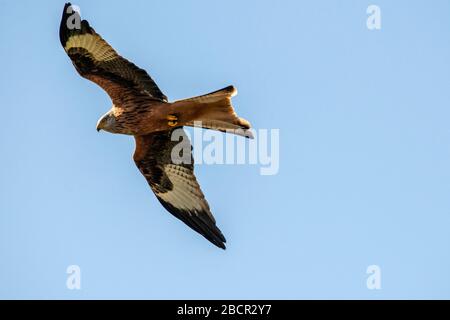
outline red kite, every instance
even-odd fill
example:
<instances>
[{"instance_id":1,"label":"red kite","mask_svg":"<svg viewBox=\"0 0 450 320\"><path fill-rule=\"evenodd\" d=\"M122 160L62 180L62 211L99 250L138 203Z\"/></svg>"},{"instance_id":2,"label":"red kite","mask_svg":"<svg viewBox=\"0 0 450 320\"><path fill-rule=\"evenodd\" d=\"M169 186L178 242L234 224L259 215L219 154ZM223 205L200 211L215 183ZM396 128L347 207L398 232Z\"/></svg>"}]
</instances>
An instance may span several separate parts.
<instances>
[{"instance_id":1,"label":"red kite","mask_svg":"<svg viewBox=\"0 0 450 320\"><path fill-rule=\"evenodd\" d=\"M112 100L112 108L98 121L97 129L119 134L134 135L136 143L134 161L159 201L169 212L217 246L225 250L225 238L217 226L208 204L195 177L192 154L188 155L191 161L186 163L174 162L171 156L172 148L179 142L171 140L171 134L175 129L199 124L204 128L230 132L252 138L249 122L237 116L231 103L231 97L237 93L236 89L232 86L201 96L170 102L146 71L138 67L118 54L111 46L96 33L86 20L81 20L79 13L68 2L64 8L60 28L60 41L78 73L83 77L92 81L105 90ZM184 141L188 141L187 135L183 134Z\"/></svg>"}]
</instances>

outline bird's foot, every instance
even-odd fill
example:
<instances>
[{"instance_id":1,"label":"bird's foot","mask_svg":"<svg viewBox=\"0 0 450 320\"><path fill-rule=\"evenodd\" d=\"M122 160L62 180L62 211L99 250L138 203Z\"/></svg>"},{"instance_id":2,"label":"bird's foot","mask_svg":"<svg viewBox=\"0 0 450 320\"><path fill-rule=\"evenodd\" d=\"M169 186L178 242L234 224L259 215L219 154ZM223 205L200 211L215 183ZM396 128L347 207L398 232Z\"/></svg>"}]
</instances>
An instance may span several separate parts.
<instances>
[{"instance_id":1,"label":"bird's foot","mask_svg":"<svg viewBox=\"0 0 450 320\"><path fill-rule=\"evenodd\" d=\"M173 127L177 125L178 121L178 117L172 114L170 114L167 116L168 124L169 126Z\"/></svg>"}]
</instances>

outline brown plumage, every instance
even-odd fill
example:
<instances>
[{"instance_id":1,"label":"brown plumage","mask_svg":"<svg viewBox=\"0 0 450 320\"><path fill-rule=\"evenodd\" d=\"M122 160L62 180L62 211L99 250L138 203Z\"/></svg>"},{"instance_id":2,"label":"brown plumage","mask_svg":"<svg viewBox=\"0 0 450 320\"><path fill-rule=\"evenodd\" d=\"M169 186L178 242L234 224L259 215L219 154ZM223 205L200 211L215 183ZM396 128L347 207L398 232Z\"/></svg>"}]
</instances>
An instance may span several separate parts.
<instances>
[{"instance_id":1,"label":"brown plumage","mask_svg":"<svg viewBox=\"0 0 450 320\"><path fill-rule=\"evenodd\" d=\"M171 140L173 131L183 126L200 126L204 128L230 132L251 138L250 123L236 115L231 103L231 97L236 94L236 89L232 86L201 96L170 102L146 71L138 67L122 57L104 40L94 30L86 20L81 20L78 12L76 12L68 2L64 8L60 28L60 42L79 74L97 84L107 92L113 103L112 109L99 120L96 130L103 130L114 133L134 135L136 142L134 161L162 205L171 213L217 246L225 249L225 238L217 227L206 200L194 175L192 154L188 154L189 162L181 164L171 158L171 150L178 142ZM191 149L187 136L182 134L183 140L188 142Z\"/></svg>"}]
</instances>

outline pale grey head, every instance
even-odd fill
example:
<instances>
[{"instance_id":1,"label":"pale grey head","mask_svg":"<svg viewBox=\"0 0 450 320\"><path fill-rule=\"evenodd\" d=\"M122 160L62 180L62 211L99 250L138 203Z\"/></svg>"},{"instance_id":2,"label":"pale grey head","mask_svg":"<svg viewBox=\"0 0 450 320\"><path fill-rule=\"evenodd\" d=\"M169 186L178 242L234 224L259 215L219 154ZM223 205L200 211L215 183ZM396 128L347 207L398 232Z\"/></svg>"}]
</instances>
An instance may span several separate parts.
<instances>
[{"instance_id":1,"label":"pale grey head","mask_svg":"<svg viewBox=\"0 0 450 320\"><path fill-rule=\"evenodd\" d=\"M112 133L120 133L116 125L116 119L112 111L113 110L110 110L99 119L97 123L97 131L103 130Z\"/></svg>"}]
</instances>

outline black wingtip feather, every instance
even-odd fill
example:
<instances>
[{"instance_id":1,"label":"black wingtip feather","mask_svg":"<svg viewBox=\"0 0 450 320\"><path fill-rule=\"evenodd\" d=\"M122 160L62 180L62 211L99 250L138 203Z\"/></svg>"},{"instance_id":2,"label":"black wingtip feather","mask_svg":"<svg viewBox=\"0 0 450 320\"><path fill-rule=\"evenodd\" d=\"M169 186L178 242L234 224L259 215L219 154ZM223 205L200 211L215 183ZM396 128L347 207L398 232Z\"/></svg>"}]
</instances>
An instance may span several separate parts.
<instances>
[{"instance_id":1,"label":"black wingtip feather","mask_svg":"<svg viewBox=\"0 0 450 320\"><path fill-rule=\"evenodd\" d=\"M93 29L89 25L88 21L84 20L81 20L79 13L72 8L71 10L67 10L73 5L70 2L65 4L62 15L59 32L60 42L64 48L67 42L71 35L78 34L93 33ZM80 25L81 29L69 29L68 24L68 19L75 14L76 18L80 20Z\"/></svg>"},{"instance_id":2,"label":"black wingtip feather","mask_svg":"<svg viewBox=\"0 0 450 320\"><path fill-rule=\"evenodd\" d=\"M67 26L67 20L70 15L68 12L68 8L72 5L71 4L70 2L65 4L62 15L59 32L60 41L63 47L65 47L65 45L68 39L69 35L69 31L70 31Z\"/></svg>"},{"instance_id":3,"label":"black wingtip feather","mask_svg":"<svg viewBox=\"0 0 450 320\"><path fill-rule=\"evenodd\" d=\"M218 227L210 220L206 219L202 217L207 217L207 213L201 214L194 214L190 215L183 214L183 212L158 197L157 198L165 209L174 216L182 221L191 228L200 234L212 243L221 249L226 250L226 245L225 247L226 240L224 236Z\"/></svg>"}]
</instances>

